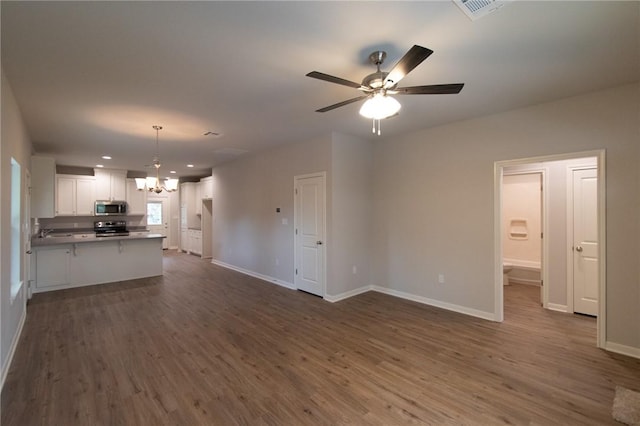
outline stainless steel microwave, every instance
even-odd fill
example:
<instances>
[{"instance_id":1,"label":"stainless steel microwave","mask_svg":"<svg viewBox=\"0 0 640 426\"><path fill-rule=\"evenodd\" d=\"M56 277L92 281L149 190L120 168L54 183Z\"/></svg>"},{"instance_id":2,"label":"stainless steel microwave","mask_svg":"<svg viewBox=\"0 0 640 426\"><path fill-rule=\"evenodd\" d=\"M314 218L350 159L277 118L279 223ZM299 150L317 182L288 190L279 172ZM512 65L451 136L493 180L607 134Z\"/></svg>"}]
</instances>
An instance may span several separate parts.
<instances>
[{"instance_id":1,"label":"stainless steel microwave","mask_svg":"<svg viewBox=\"0 0 640 426\"><path fill-rule=\"evenodd\" d=\"M127 215L127 205L126 201L104 201L98 200L95 203L94 215L98 216L121 215Z\"/></svg>"}]
</instances>

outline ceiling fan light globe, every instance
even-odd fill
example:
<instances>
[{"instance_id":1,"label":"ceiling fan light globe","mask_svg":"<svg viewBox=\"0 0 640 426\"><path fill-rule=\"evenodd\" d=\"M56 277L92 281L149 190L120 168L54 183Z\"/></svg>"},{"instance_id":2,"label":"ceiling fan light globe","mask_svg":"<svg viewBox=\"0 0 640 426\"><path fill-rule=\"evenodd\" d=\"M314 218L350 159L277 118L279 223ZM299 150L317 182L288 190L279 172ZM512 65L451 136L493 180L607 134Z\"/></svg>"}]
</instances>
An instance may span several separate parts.
<instances>
[{"instance_id":1,"label":"ceiling fan light globe","mask_svg":"<svg viewBox=\"0 0 640 426\"><path fill-rule=\"evenodd\" d=\"M387 118L396 114L401 108L401 104L395 99L389 96L382 94L376 94L371 98L367 99L361 108L359 112L362 116L370 119L379 120Z\"/></svg>"}]
</instances>

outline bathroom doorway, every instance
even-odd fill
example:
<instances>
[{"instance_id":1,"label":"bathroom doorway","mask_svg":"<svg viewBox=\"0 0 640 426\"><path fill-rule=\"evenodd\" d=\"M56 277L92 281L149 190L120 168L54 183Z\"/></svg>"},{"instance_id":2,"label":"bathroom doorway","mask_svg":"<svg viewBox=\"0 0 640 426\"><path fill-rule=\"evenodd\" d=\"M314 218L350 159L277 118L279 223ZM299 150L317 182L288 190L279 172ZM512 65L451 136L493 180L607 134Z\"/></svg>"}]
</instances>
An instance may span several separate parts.
<instances>
[{"instance_id":1,"label":"bathroom doorway","mask_svg":"<svg viewBox=\"0 0 640 426\"><path fill-rule=\"evenodd\" d=\"M590 295L596 299L597 319L597 346L602 347L605 341L606 300L605 247L605 188L604 151L592 151L581 153L554 155L548 156L495 162L494 228L495 236L495 295L496 319L500 321L504 320L504 259L508 249L506 241L511 234L512 242L533 234L535 228L527 217L520 217L515 213L508 215L502 210L505 200L504 183L509 181L514 174L523 175L540 173L542 186L541 209L541 236L540 277L542 306L546 309L570 313L574 312L574 292L572 276L579 266L575 261L576 247L582 247L579 242L573 241L573 229L571 213L573 170L592 169L597 177L589 183L591 190L596 193L596 201L592 204L596 210L589 218L596 223L591 240L598 242L595 248L596 255L589 255L590 266L593 281L590 288ZM523 264L534 268L535 263Z\"/></svg>"},{"instance_id":2,"label":"bathroom doorway","mask_svg":"<svg viewBox=\"0 0 640 426\"><path fill-rule=\"evenodd\" d=\"M544 192L545 168L516 167L505 167L503 171L502 198L502 218L503 228L502 232L503 254L503 285L518 284L535 286L539 288L539 303L544 307L546 298L543 289L543 255L542 242L544 234L543 229Z\"/></svg>"}]
</instances>

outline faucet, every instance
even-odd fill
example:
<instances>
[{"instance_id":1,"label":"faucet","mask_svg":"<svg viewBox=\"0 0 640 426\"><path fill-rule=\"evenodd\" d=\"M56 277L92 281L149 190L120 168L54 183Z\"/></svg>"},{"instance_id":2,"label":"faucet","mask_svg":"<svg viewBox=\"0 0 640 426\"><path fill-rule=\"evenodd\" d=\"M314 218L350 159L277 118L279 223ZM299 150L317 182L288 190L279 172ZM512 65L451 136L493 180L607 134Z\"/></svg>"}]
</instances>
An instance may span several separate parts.
<instances>
[{"instance_id":1,"label":"faucet","mask_svg":"<svg viewBox=\"0 0 640 426\"><path fill-rule=\"evenodd\" d=\"M44 228L40 230L39 236L40 238L44 238L54 230L50 229L44 229Z\"/></svg>"}]
</instances>

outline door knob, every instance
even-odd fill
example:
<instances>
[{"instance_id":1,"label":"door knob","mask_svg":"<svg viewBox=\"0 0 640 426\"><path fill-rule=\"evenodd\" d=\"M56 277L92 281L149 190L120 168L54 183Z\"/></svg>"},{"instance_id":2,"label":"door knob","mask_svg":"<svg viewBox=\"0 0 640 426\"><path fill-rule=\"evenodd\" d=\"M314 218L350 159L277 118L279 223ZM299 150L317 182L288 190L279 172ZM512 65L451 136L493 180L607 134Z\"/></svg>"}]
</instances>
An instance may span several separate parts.
<instances>
[{"instance_id":1,"label":"door knob","mask_svg":"<svg viewBox=\"0 0 640 426\"><path fill-rule=\"evenodd\" d=\"M322 245L323 244L322 241L317 241L316 244L318 245Z\"/></svg>"},{"instance_id":2,"label":"door knob","mask_svg":"<svg viewBox=\"0 0 640 426\"><path fill-rule=\"evenodd\" d=\"M26 254L32 254L32 250L28 250L27 249Z\"/></svg>"},{"instance_id":3,"label":"door knob","mask_svg":"<svg viewBox=\"0 0 640 426\"><path fill-rule=\"evenodd\" d=\"M576 249L577 252L582 252L583 250L584 249L580 246L577 246Z\"/></svg>"}]
</instances>

